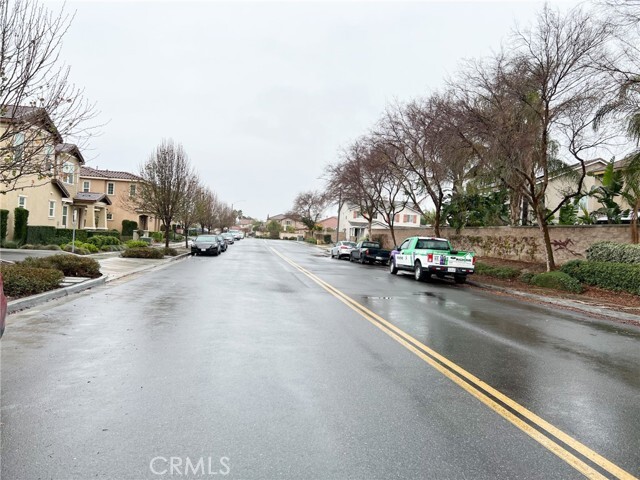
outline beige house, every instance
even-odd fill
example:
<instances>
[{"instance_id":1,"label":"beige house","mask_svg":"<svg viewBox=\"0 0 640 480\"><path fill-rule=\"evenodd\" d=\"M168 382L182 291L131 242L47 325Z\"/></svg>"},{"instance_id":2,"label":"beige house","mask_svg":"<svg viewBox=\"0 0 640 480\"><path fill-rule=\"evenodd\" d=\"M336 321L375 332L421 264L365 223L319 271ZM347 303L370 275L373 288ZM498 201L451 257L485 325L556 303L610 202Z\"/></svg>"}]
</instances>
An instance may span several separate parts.
<instances>
[{"instance_id":1,"label":"beige house","mask_svg":"<svg viewBox=\"0 0 640 480\"><path fill-rule=\"evenodd\" d=\"M555 209L560 203L564 197L563 192L569 192L576 188L576 184L574 179L568 176L551 178L547 187L546 196L546 204L548 209ZM583 183L583 192L590 192L594 187L602 186L602 179L606 167L610 162L599 158L585 162L585 168L587 173ZM598 210L601 206L595 197L584 195L579 200L579 206L590 213ZM631 208L622 197L616 197L616 202L621 206L622 210ZM618 170L624 167L626 160L619 160L614 163L614 169ZM581 165L576 165L573 169L579 172Z\"/></svg>"},{"instance_id":2,"label":"beige house","mask_svg":"<svg viewBox=\"0 0 640 480\"><path fill-rule=\"evenodd\" d=\"M78 175L84 160L77 146L72 144L61 143L56 145L51 163L50 176L43 180L37 175L28 175L18 181L15 190L8 192L0 198L0 208L9 210L7 239L13 239L14 219L14 208L23 207L29 211L28 224L32 226L49 226L57 228L72 228L98 230L108 230L107 209L111 204L111 200L104 194L87 194L80 191L78 187L79 180Z\"/></svg>"},{"instance_id":3,"label":"beige house","mask_svg":"<svg viewBox=\"0 0 640 480\"><path fill-rule=\"evenodd\" d=\"M340 228L340 239L344 236L345 240L358 241L368 235L369 221L362 216L358 207L350 205L345 205L340 212L339 230ZM420 212L408 205L394 216L394 228L420 228ZM384 223L381 215L374 213L371 226L372 232L372 236L376 234L376 231L387 230L389 226Z\"/></svg>"},{"instance_id":4,"label":"beige house","mask_svg":"<svg viewBox=\"0 0 640 480\"><path fill-rule=\"evenodd\" d=\"M137 212L132 203L132 198L136 196L141 180L139 176L127 172L110 170L102 170L84 166L80 169L79 178L79 188L82 193L100 192L111 201L105 215L107 228L121 231L123 219L138 222L138 229L148 231L158 231L162 228L159 219L145 213Z\"/></svg>"}]
</instances>

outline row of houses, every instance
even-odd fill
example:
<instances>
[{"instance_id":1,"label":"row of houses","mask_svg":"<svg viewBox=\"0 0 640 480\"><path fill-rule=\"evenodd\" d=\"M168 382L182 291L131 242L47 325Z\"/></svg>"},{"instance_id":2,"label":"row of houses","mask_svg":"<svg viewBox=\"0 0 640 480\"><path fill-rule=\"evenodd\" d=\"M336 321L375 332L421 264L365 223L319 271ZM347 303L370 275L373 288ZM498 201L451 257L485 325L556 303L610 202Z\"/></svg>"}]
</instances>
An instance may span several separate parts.
<instances>
[{"instance_id":1,"label":"row of houses","mask_svg":"<svg viewBox=\"0 0 640 480\"><path fill-rule=\"evenodd\" d=\"M339 238L354 241L358 241L368 235L369 221L363 217L358 207L346 205L340 211L339 216L332 216L321 220L317 223L325 234L333 234L333 239ZM285 237L292 234L303 235L306 231L305 225L290 214L278 214L267 218L267 222L276 221L281 227L282 231L280 236ZM394 216L394 226L401 228L420 228L420 213L408 205ZM378 231L387 230L388 226L381 219L378 214L374 214L371 225L372 237Z\"/></svg>"},{"instance_id":2,"label":"row of houses","mask_svg":"<svg viewBox=\"0 0 640 480\"><path fill-rule=\"evenodd\" d=\"M39 141L46 147L39 149L38 158L28 160L41 162L45 171L26 174L18 178L13 189L0 196L0 209L9 210L7 239L13 239L15 207L22 207L29 211L29 225L94 230L121 230L123 220L135 221L141 230L160 230L159 221L150 215L135 211L130 198L135 197L141 178L129 172L97 169L86 166L84 157L76 145L63 142L46 115L40 113L37 118L42 119L29 125L30 130L38 129ZM30 113L28 106L19 109L4 109L0 115L0 135L8 130L19 114L21 118ZM24 155L24 147L19 140L17 133L14 137L13 155Z\"/></svg>"}]
</instances>

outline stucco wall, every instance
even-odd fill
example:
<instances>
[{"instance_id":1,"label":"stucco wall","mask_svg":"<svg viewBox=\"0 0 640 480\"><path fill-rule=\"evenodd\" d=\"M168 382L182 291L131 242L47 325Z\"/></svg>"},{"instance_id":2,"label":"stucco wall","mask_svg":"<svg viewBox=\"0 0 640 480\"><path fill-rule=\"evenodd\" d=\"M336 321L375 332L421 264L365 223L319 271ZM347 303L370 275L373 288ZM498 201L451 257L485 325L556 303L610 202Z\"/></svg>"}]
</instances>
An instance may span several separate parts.
<instances>
[{"instance_id":1,"label":"stucco wall","mask_svg":"<svg viewBox=\"0 0 640 480\"><path fill-rule=\"evenodd\" d=\"M536 227L503 227L465 228L457 235L454 228L441 228L440 235L450 239L455 248L463 250L471 250L481 256L485 256L526 261L545 262L544 247L540 230ZM550 226L550 232L556 263L561 264L573 259L586 259L586 250L591 244L601 241L610 241L620 243L628 243L630 239L630 225L585 225L583 226ZM398 245L406 238L414 235L433 236L434 232L432 228L419 229L396 229L396 241ZM384 246L390 248L394 245L388 230L374 232L373 236L375 240L380 236Z\"/></svg>"}]
</instances>

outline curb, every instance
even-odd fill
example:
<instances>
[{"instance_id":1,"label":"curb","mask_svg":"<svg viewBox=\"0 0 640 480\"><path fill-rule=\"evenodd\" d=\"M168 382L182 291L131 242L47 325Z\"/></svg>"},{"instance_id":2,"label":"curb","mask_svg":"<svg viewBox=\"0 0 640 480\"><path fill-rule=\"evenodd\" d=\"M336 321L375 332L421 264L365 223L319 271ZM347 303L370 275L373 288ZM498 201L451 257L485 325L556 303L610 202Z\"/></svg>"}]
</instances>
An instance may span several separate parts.
<instances>
[{"instance_id":1,"label":"curb","mask_svg":"<svg viewBox=\"0 0 640 480\"><path fill-rule=\"evenodd\" d=\"M105 274L100 277L95 279L88 280L78 284L49 291L23 298L10 301L7 306L7 313L12 313L29 308L60 298L89 289L96 286L104 284L107 280Z\"/></svg>"},{"instance_id":2,"label":"curb","mask_svg":"<svg viewBox=\"0 0 640 480\"><path fill-rule=\"evenodd\" d=\"M467 284L476 287L488 290L493 290L514 295L548 304L548 308L554 306L567 307L578 310L583 312L605 316L636 323L640 323L640 315L631 314L612 310L606 307L601 307L590 305L586 305L575 301L564 299L557 299L510 289L503 287L467 280Z\"/></svg>"}]
</instances>

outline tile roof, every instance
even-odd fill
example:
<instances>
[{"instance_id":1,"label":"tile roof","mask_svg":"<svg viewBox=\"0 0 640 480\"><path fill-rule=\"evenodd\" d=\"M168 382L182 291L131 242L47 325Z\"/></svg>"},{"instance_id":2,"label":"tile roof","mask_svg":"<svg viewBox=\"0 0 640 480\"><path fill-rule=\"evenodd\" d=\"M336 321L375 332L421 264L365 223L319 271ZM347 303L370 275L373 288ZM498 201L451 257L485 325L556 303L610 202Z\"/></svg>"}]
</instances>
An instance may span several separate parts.
<instances>
[{"instance_id":1,"label":"tile roof","mask_svg":"<svg viewBox=\"0 0 640 480\"><path fill-rule=\"evenodd\" d=\"M105 179L122 180L131 180L138 181L142 180L138 175L132 174L128 172L121 171L105 170L101 170L83 166L80 170L80 177L101 178Z\"/></svg>"},{"instance_id":2,"label":"tile roof","mask_svg":"<svg viewBox=\"0 0 640 480\"><path fill-rule=\"evenodd\" d=\"M16 123L21 121L34 123L41 122L45 129L55 137L57 142L63 142L62 136L61 136L46 110L42 107L38 107L14 105L0 105L0 120L10 123Z\"/></svg>"},{"instance_id":3,"label":"tile roof","mask_svg":"<svg viewBox=\"0 0 640 480\"><path fill-rule=\"evenodd\" d=\"M74 156L82 163L86 163L77 145L73 144L66 143L56 144L55 149L56 153L66 153ZM83 168L85 167L80 167Z\"/></svg>"},{"instance_id":4,"label":"tile roof","mask_svg":"<svg viewBox=\"0 0 640 480\"><path fill-rule=\"evenodd\" d=\"M105 193L82 192L78 192L74 198L74 201L87 202L93 203L102 201L110 206L112 203L111 201Z\"/></svg>"}]
</instances>

